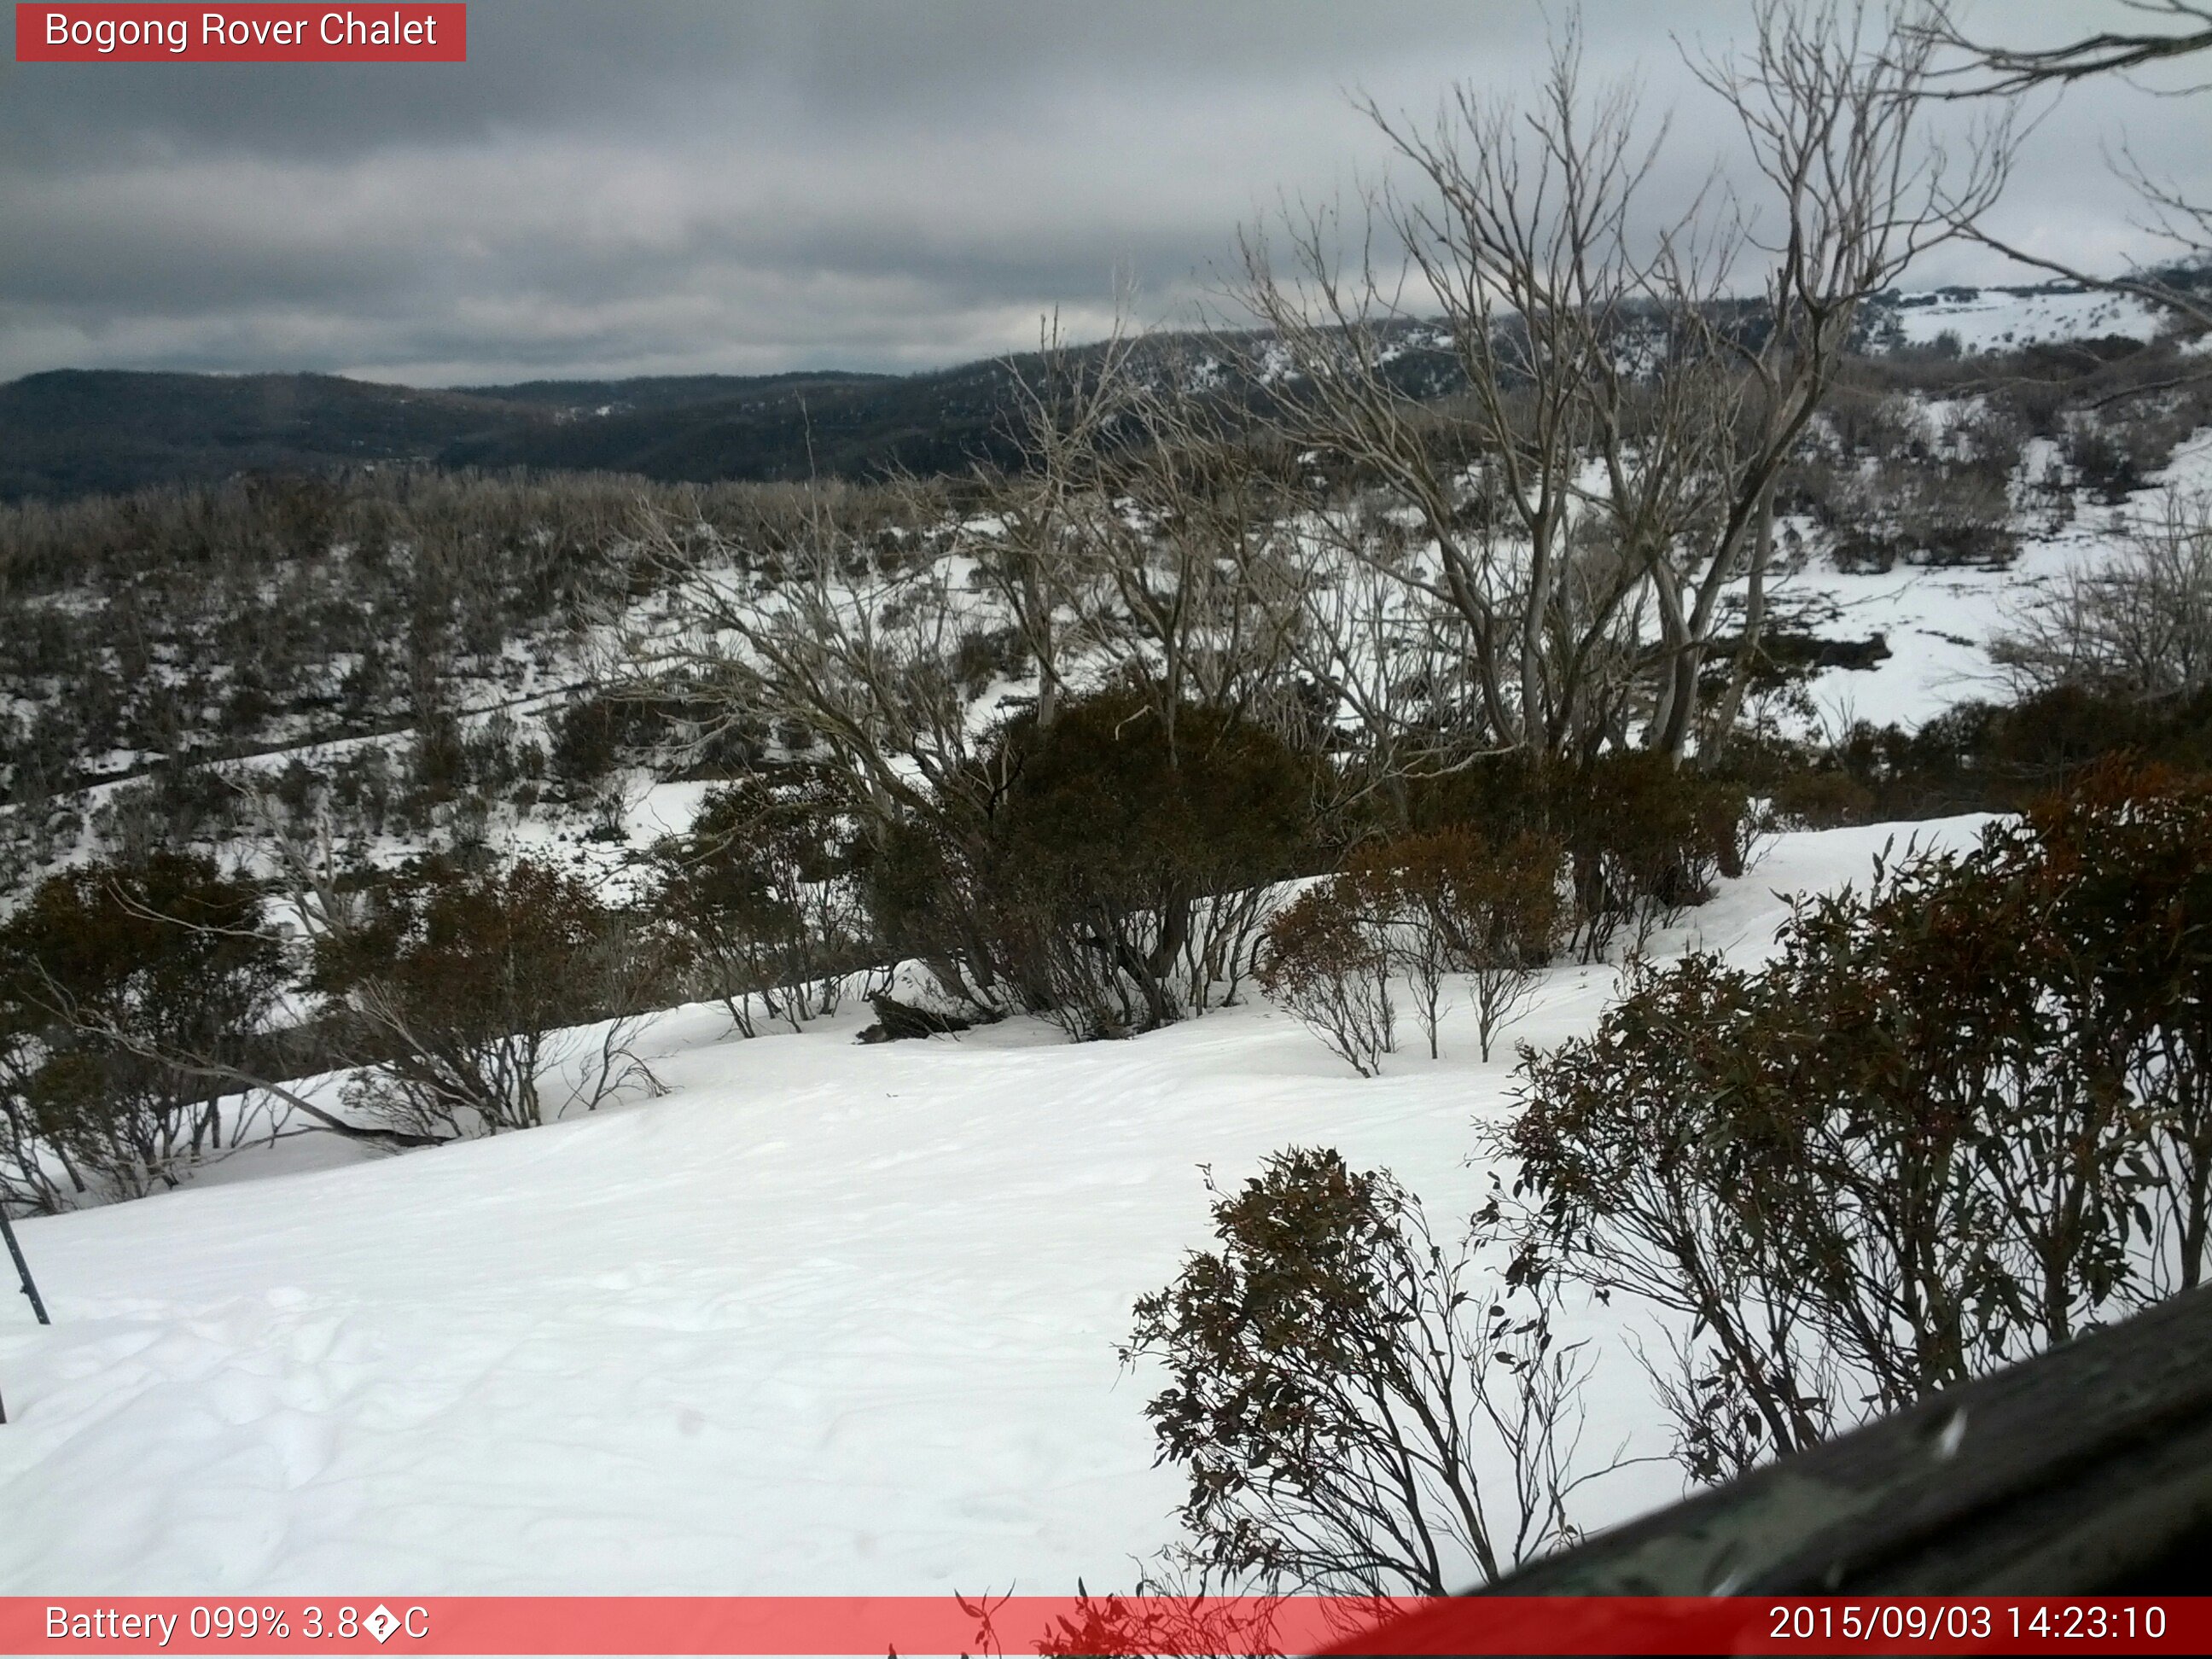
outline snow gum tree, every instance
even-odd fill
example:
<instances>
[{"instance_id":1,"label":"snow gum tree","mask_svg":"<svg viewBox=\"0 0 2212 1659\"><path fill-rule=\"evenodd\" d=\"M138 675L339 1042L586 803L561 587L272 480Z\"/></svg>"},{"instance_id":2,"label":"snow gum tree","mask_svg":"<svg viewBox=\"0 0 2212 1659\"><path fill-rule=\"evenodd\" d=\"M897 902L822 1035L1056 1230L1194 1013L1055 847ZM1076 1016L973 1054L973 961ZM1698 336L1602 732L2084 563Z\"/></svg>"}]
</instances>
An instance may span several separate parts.
<instances>
[{"instance_id":1,"label":"snow gum tree","mask_svg":"<svg viewBox=\"0 0 2212 1659\"><path fill-rule=\"evenodd\" d=\"M1633 742L1673 757L1723 735L1741 702L1764 621L1776 480L1831 389L1860 306L1929 246L1971 223L2002 179L2002 130L1980 136L1954 166L1926 128L1930 43L1850 3L1802 8L1767 0L1741 59L1692 65L1737 122L1752 189L1731 203L1714 190L1672 209L1658 198L1658 143L1630 86L1590 87L1571 28L1532 100L1510 102L1461 87L1426 125L1367 111L1404 166L1405 179L1365 201L1364 219L1319 212L1246 237L1237 297L1263 329L1255 372L1276 391L1273 418L1287 443L1340 464L1351 493L1314 519L1316 532L1396 584L1395 599L1455 643L1481 743L1543 757ZM1724 594L1748 584L1735 669L1715 686L1702 672L1720 639ZM1359 492L1375 490L1415 520L1411 544L1371 534Z\"/></svg>"}]
</instances>

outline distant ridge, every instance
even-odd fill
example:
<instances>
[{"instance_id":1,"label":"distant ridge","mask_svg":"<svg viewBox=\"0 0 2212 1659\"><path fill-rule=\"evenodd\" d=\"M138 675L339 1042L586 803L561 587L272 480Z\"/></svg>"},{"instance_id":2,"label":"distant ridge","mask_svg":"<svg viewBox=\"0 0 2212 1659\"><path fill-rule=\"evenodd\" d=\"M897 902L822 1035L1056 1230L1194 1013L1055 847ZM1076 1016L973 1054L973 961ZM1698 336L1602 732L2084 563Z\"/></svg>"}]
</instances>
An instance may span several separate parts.
<instances>
[{"instance_id":1,"label":"distant ridge","mask_svg":"<svg viewBox=\"0 0 2212 1659\"><path fill-rule=\"evenodd\" d=\"M672 408L772 395L787 391L799 393L888 384L900 377L842 371L795 371L761 376L737 376L723 374L647 376L611 380L540 380L502 385L455 387L456 392L495 400L544 406L581 415L613 404L619 411Z\"/></svg>"},{"instance_id":2,"label":"distant ridge","mask_svg":"<svg viewBox=\"0 0 2212 1659\"><path fill-rule=\"evenodd\" d=\"M1008 455L1009 359L994 359L909 376L810 370L759 376L711 374L540 380L433 391L307 374L235 375L61 369L0 385L0 499L61 498L159 484L207 483L248 471L313 471L376 463L633 472L664 481L766 480L957 471ZM1956 288L1875 295L1861 316L1860 341L1870 350L1932 344L1948 334L1952 349L2010 350L2053 338L2150 337L2163 321L2155 307L2063 283L2021 287ZM1409 322L1407 347L1393 373L1417 397L1449 390L1456 367ZM2212 283L2212 267L2172 266L2148 274L2183 289ZM1160 337L1162 351L1203 344L1191 337Z\"/></svg>"},{"instance_id":3,"label":"distant ridge","mask_svg":"<svg viewBox=\"0 0 2212 1659\"><path fill-rule=\"evenodd\" d=\"M47 371L0 386L0 499L63 498L161 484L204 483L251 471L318 471L370 463L627 471L665 480L762 479L958 469L1004 447L1000 420L1009 380L1002 362L907 377L825 372L744 377L715 375L548 381L433 391L310 374L231 375L106 370Z\"/></svg>"}]
</instances>

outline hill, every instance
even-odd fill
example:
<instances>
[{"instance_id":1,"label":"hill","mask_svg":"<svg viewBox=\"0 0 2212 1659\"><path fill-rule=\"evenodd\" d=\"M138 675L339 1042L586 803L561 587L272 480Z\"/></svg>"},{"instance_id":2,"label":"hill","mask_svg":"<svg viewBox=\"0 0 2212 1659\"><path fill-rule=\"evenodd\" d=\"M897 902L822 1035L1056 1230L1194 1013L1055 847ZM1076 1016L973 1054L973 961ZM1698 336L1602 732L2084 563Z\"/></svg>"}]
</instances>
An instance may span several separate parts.
<instances>
[{"instance_id":1,"label":"hill","mask_svg":"<svg viewBox=\"0 0 2212 1659\"><path fill-rule=\"evenodd\" d=\"M65 370L33 375L0 386L0 498L72 496L162 483L202 482L252 471L319 471L341 465L434 458L456 442L522 422L550 422L550 415L525 405L464 393L379 385L313 374L228 375Z\"/></svg>"},{"instance_id":2,"label":"hill","mask_svg":"<svg viewBox=\"0 0 2212 1659\"><path fill-rule=\"evenodd\" d=\"M602 382L548 382L482 390L523 410L567 398L557 420L528 418L448 444L436 459L445 465L629 472L666 482L794 479L817 474L866 478L900 470L927 472L963 470L979 456L1002 454L1009 374L1006 363L994 360L915 376L782 375L751 380L712 377Z\"/></svg>"},{"instance_id":3,"label":"hill","mask_svg":"<svg viewBox=\"0 0 2212 1659\"><path fill-rule=\"evenodd\" d=\"M406 461L441 466L624 472L669 483L786 480L823 475L854 478L963 471L979 459L1007 459L1004 429L1011 376L1034 359L990 359L908 376L814 370L750 377L714 374L538 381L431 390L312 374L221 374L58 370L0 385L0 501L122 492L150 484L216 482L245 471L325 471L343 465ZM2111 337L2139 343L2157 333L2161 319L2141 301L2052 284L1878 295L1864 309L1859 337L1870 354L1938 343L1971 355ZM1411 394L1425 398L1449 390L1456 373L1420 325L1408 322L1395 371ZM1164 359L1195 345L1194 337L1163 335L1147 344Z\"/></svg>"},{"instance_id":4,"label":"hill","mask_svg":"<svg viewBox=\"0 0 2212 1659\"><path fill-rule=\"evenodd\" d=\"M312 374L227 375L66 370L34 374L0 386L0 499L66 499L161 484L213 483L241 472L315 472L378 462L629 472L671 482L879 475L893 470L956 471L994 447L1008 380L1005 364L989 362L913 377L826 374L547 381L440 392Z\"/></svg>"}]
</instances>

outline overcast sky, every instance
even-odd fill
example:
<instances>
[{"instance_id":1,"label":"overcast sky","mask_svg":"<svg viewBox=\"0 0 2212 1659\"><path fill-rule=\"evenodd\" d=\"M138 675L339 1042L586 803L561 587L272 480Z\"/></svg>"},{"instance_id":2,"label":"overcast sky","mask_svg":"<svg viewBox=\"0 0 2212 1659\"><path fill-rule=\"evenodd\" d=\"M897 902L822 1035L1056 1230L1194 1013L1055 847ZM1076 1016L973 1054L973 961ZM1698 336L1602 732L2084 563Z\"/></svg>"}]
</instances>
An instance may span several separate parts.
<instances>
[{"instance_id":1,"label":"overcast sky","mask_svg":"<svg viewBox=\"0 0 2212 1659\"><path fill-rule=\"evenodd\" d=\"M1363 92L1390 109L1431 110L1450 82L1527 88L1542 64L1547 13L1505 0L472 0L465 65L0 65L0 380L55 367L324 371L432 385L578 375L936 367L1034 343L1040 311L1056 307L1078 333L1096 331L1126 269L1146 320L1182 321L1217 276L1237 228L1283 195L1326 201L1383 172L1382 145L1350 101ZM2111 269L2151 251L2100 156L2124 138L2154 172L2212 198L2212 95L2164 99L2116 82L2069 94L2033 133L1995 225L2026 245ZM1592 72L1642 74L1651 113L1672 113L1668 178L1689 180L1726 157L1729 131L1683 70L1675 37L1722 52L1748 15L1745 0L1592 0L1584 21ZM1968 20L2005 40L2071 35L2125 15L2113 0L1984 1ZM2006 281L2001 261L1959 249L1930 258L1920 281Z\"/></svg>"}]
</instances>

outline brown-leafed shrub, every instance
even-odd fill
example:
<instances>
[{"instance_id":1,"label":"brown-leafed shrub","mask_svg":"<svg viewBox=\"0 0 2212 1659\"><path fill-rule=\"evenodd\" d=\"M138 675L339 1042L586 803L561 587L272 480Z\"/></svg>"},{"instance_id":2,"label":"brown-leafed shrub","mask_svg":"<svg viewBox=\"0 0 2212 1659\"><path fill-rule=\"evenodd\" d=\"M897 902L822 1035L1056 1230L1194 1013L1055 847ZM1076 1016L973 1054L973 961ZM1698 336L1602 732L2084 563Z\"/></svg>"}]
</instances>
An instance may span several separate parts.
<instances>
[{"instance_id":1,"label":"brown-leafed shrub","mask_svg":"<svg viewBox=\"0 0 2212 1659\"><path fill-rule=\"evenodd\" d=\"M1571 1468L1584 1367L1576 1346L1556 1342L1542 1285L1516 1294L1518 1310L1471 1285L1482 1231L1454 1248L1435 1239L1417 1201L1385 1171L1353 1171L1329 1149L1293 1148L1277 1154L1237 1193L1214 1192L1215 1249L1189 1256L1175 1284L1139 1301L1126 1358L1164 1364L1170 1384L1147 1405L1162 1459L1188 1474L1183 1563L1202 1579L1325 1595L1446 1594L1575 1536L1565 1503L1581 1478Z\"/></svg>"},{"instance_id":2,"label":"brown-leafed shrub","mask_svg":"<svg viewBox=\"0 0 2212 1659\"><path fill-rule=\"evenodd\" d=\"M1488 1061L1496 1034L1523 1005L1556 946L1563 907L1560 890L1561 850L1556 842L1528 830L1495 843L1464 826L1370 844L1355 854L1346 874L1357 910L1379 933L1393 960L1410 981L1432 1059L1438 1054L1437 1029L1447 979L1465 975L1477 1017L1480 1057Z\"/></svg>"},{"instance_id":3,"label":"brown-leafed shrub","mask_svg":"<svg viewBox=\"0 0 2212 1659\"><path fill-rule=\"evenodd\" d=\"M1996 824L1964 855L1912 855L1878 872L1873 887L1800 904L1771 963L1750 971L1700 955L1641 978L1589 1037L1525 1060L1525 1109L1503 1139L1532 1206L1528 1258L1678 1315L1674 1376L1662 1378L1687 1467L1711 1479L2010 1363L2203 1278L2212 1229L2212 786L2107 766L2021 820Z\"/></svg>"},{"instance_id":4,"label":"brown-leafed shrub","mask_svg":"<svg viewBox=\"0 0 2212 1659\"><path fill-rule=\"evenodd\" d=\"M1636 942L1707 897L1715 878L1741 876L1750 857L1755 835L1747 793L1737 777L1698 769L1648 750L1616 750L1598 756L1539 766L1521 754L1489 757L1443 776L1419 781L1408 793L1407 819L1417 832L1468 828L1495 846L1525 835L1561 844L1569 860L1572 904L1563 923L1586 960L1601 956L1625 926Z\"/></svg>"},{"instance_id":5,"label":"brown-leafed shrub","mask_svg":"<svg viewBox=\"0 0 2212 1659\"><path fill-rule=\"evenodd\" d=\"M1293 1014L1364 1078L1378 1074L1382 1055L1395 1048L1395 1009L1388 986L1392 961L1388 945L1360 908L1358 892L1352 884L1338 877L1311 886L1276 915L1267 926L1258 969L1259 985L1268 998Z\"/></svg>"},{"instance_id":6,"label":"brown-leafed shrub","mask_svg":"<svg viewBox=\"0 0 2212 1659\"><path fill-rule=\"evenodd\" d=\"M2212 771L2212 687L2191 696L2148 699L2066 683L2008 704L1965 702L1909 731L1861 722L1826 751L1778 768L1763 782L1784 823L1812 827L1946 816L1972 811L2021 811L2102 760L2124 754L2188 772Z\"/></svg>"}]
</instances>

